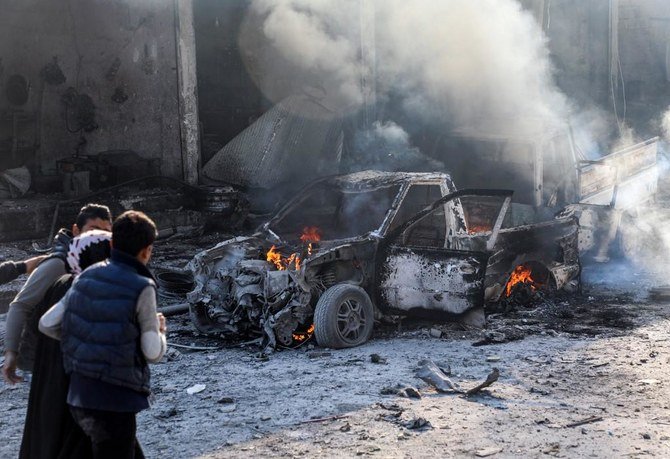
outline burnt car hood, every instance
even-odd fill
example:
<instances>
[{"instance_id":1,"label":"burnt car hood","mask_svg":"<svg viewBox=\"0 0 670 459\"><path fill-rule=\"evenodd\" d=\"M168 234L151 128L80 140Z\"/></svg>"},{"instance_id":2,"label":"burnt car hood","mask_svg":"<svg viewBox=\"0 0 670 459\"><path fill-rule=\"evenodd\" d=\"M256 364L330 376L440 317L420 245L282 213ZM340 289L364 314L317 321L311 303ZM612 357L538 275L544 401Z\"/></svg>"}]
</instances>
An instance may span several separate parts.
<instances>
[{"instance_id":1,"label":"burnt car hood","mask_svg":"<svg viewBox=\"0 0 670 459\"><path fill-rule=\"evenodd\" d=\"M311 255L307 254L305 245L279 243L275 237L258 233L252 236L231 238L197 254L187 265L194 275L195 287L186 297L190 305L191 319L198 330L204 333L219 333L234 338L260 337L265 348L273 348L278 345L291 346L296 340L296 330L306 329L311 325L314 301L322 291L330 285L328 278L332 273L323 273L322 266L340 260L353 260L362 253L373 254L376 240L374 236L343 240L320 241ZM266 260L267 252L275 246L284 260L295 253L300 257L299 270L293 265L288 269L279 270L274 264Z\"/></svg>"}]
</instances>

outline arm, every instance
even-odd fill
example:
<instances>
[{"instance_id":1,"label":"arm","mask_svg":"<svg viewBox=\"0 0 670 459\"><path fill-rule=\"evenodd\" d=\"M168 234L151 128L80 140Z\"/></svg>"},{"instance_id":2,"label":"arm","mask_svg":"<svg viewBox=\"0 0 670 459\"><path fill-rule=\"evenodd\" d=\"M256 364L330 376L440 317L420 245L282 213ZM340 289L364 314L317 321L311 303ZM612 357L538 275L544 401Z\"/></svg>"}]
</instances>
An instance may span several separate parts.
<instances>
[{"instance_id":1,"label":"arm","mask_svg":"<svg viewBox=\"0 0 670 459\"><path fill-rule=\"evenodd\" d=\"M156 295L156 291L153 286L149 286L142 291L137 301L137 318L140 326L141 338L141 349L144 356L149 363L156 363L160 361L165 353L167 346L164 327L161 327L159 316L157 313Z\"/></svg>"},{"instance_id":2,"label":"arm","mask_svg":"<svg viewBox=\"0 0 670 459\"><path fill-rule=\"evenodd\" d=\"M23 262L16 262L8 261L0 264L0 285L11 281L15 279L22 274L26 273L26 264Z\"/></svg>"},{"instance_id":3,"label":"arm","mask_svg":"<svg viewBox=\"0 0 670 459\"><path fill-rule=\"evenodd\" d=\"M0 264L0 284L9 282L24 274L31 274L35 269L47 256L39 256L20 262L14 262L10 261Z\"/></svg>"},{"instance_id":4,"label":"arm","mask_svg":"<svg viewBox=\"0 0 670 459\"><path fill-rule=\"evenodd\" d=\"M11 304L7 315L5 345L6 350L14 353L18 352L19 345L21 337L26 321L36 306L43 298L46 292L57 279L66 273L64 262L58 258L53 258L43 263L35 269L26 282Z\"/></svg>"},{"instance_id":5,"label":"arm","mask_svg":"<svg viewBox=\"0 0 670 459\"><path fill-rule=\"evenodd\" d=\"M66 296L53 306L40 318L39 325L39 331L56 340L60 340L61 334L61 326L65 309L65 305L68 297Z\"/></svg>"},{"instance_id":6,"label":"arm","mask_svg":"<svg viewBox=\"0 0 670 459\"><path fill-rule=\"evenodd\" d=\"M55 280L66 273L64 261L54 258L43 263L35 269L13 301L10 305L6 321L5 348L5 358L2 370L2 376L8 383L14 384L23 380L16 375L16 371L19 343L28 318L36 306L42 299Z\"/></svg>"}]
</instances>

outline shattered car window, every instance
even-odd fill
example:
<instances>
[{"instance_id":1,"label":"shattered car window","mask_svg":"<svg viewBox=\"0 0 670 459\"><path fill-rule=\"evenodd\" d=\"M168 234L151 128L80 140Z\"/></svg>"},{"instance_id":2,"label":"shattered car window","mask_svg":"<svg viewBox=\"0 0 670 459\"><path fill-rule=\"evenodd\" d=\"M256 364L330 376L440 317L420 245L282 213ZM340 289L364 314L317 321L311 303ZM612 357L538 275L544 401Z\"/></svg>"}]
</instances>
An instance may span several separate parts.
<instances>
[{"instance_id":1,"label":"shattered car window","mask_svg":"<svg viewBox=\"0 0 670 459\"><path fill-rule=\"evenodd\" d=\"M403 200L390 226L389 230L392 230L404 223L410 218L443 196L439 185L425 185L421 184L411 186Z\"/></svg>"},{"instance_id":2,"label":"shattered car window","mask_svg":"<svg viewBox=\"0 0 670 459\"><path fill-rule=\"evenodd\" d=\"M446 235L446 223L444 206L440 206L407 229L404 233L402 238L404 245L416 247L444 248Z\"/></svg>"},{"instance_id":3,"label":"shattered car window","mask_svg":"<svg viewBox=\"0 0 670 459\"><path fill-rule=\"evenodd\" d=\"M359 236L380 228L400 189L398 185L374 189L352 190L339 188L330 183L322 182L306 190L302 196L294 201L287 212L271 225L270 229L284 240L289 241L298 238L306 227L315 227L320 228L322 238L326 240L342 239Z\"/></svg>"},{"instance_id":4,"label":"shattered car window","mask_svg":"<svg viewBox=\"0 0 670 459\"><path fill-rule=\"evenodd\" d=\"M503 200L499 197L464 196L455 202L459 202L462 207L468 234L472 234L485 233L491 231L502 206Z\"/></svg>"}]
</instances>

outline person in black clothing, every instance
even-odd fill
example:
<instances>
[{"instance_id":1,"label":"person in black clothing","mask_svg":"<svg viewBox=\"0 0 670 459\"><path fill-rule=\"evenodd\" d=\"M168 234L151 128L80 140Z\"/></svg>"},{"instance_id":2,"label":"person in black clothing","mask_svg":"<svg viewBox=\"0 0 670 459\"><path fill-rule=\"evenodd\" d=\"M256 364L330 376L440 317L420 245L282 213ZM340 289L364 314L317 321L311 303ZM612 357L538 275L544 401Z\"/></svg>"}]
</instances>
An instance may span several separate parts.
<instances>
[{"instance_id":1,"label":"person in black clothing","mask_svg":"<svg viewBox=\"0 0 670 459\"><path fill-rule=\"evenodd\" d=\"M0 285L11 281L24 274L30 274L37 266L43 260L48 257L45 255L36 257L20 262L7 261L7 262L0 263Z\"/></svg>"},{"instance_id":2,"label":"person in black clothing","mask_svg":"<svg viewBox=\"0 0 670 459\"><path fill-rule=\"evenodd\" d=\"M63 368L60 342L37 332L39 319L50 307L59 301L69 289L76 276L89 266L109 258L111 233L103 231L95 230L83 234L72 241L67 252L68 274L61 277L49 288L44 298L37 306L27 325L31 329L35 331L37 336L35 353L34 368L23 435L19 457L23 459L88 458L92 456L91 443L73 419L69 411L66 401L69 379Z\"/></svg>"}]
</instances>

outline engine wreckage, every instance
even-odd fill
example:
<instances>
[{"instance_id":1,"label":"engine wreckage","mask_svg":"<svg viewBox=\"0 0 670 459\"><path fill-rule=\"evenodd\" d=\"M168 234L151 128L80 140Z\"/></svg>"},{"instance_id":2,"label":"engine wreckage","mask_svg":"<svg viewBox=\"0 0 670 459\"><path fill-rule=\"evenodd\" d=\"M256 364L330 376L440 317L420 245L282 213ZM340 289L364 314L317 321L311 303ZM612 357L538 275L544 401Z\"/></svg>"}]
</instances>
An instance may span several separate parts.
<instances>
[{"instance_id":1,"label":"engine wreckage","mask_svg":"<svg viewBox=\"0 0 670 459\"><path fill-rule=\"evenodd\" d=\"M457 190L448 175L440 173L396 173L369 171L321 179L307 186L252 236L232 238L200 253L189 264L197 285L188 295L191 319L199 331L236 338L259 337L267 348L296 346L314 334L320 346L338 348L360 345L370 338L375 320L383 313L407 314L418 313L435 317L475 318L483 325L484 305L511 294L515 284L529 285L533 288L559 289L577 284L579 276L578 225L575 218L541 218L537 209L511 203L511 190Z\"/></svg>"}]
</instances>

